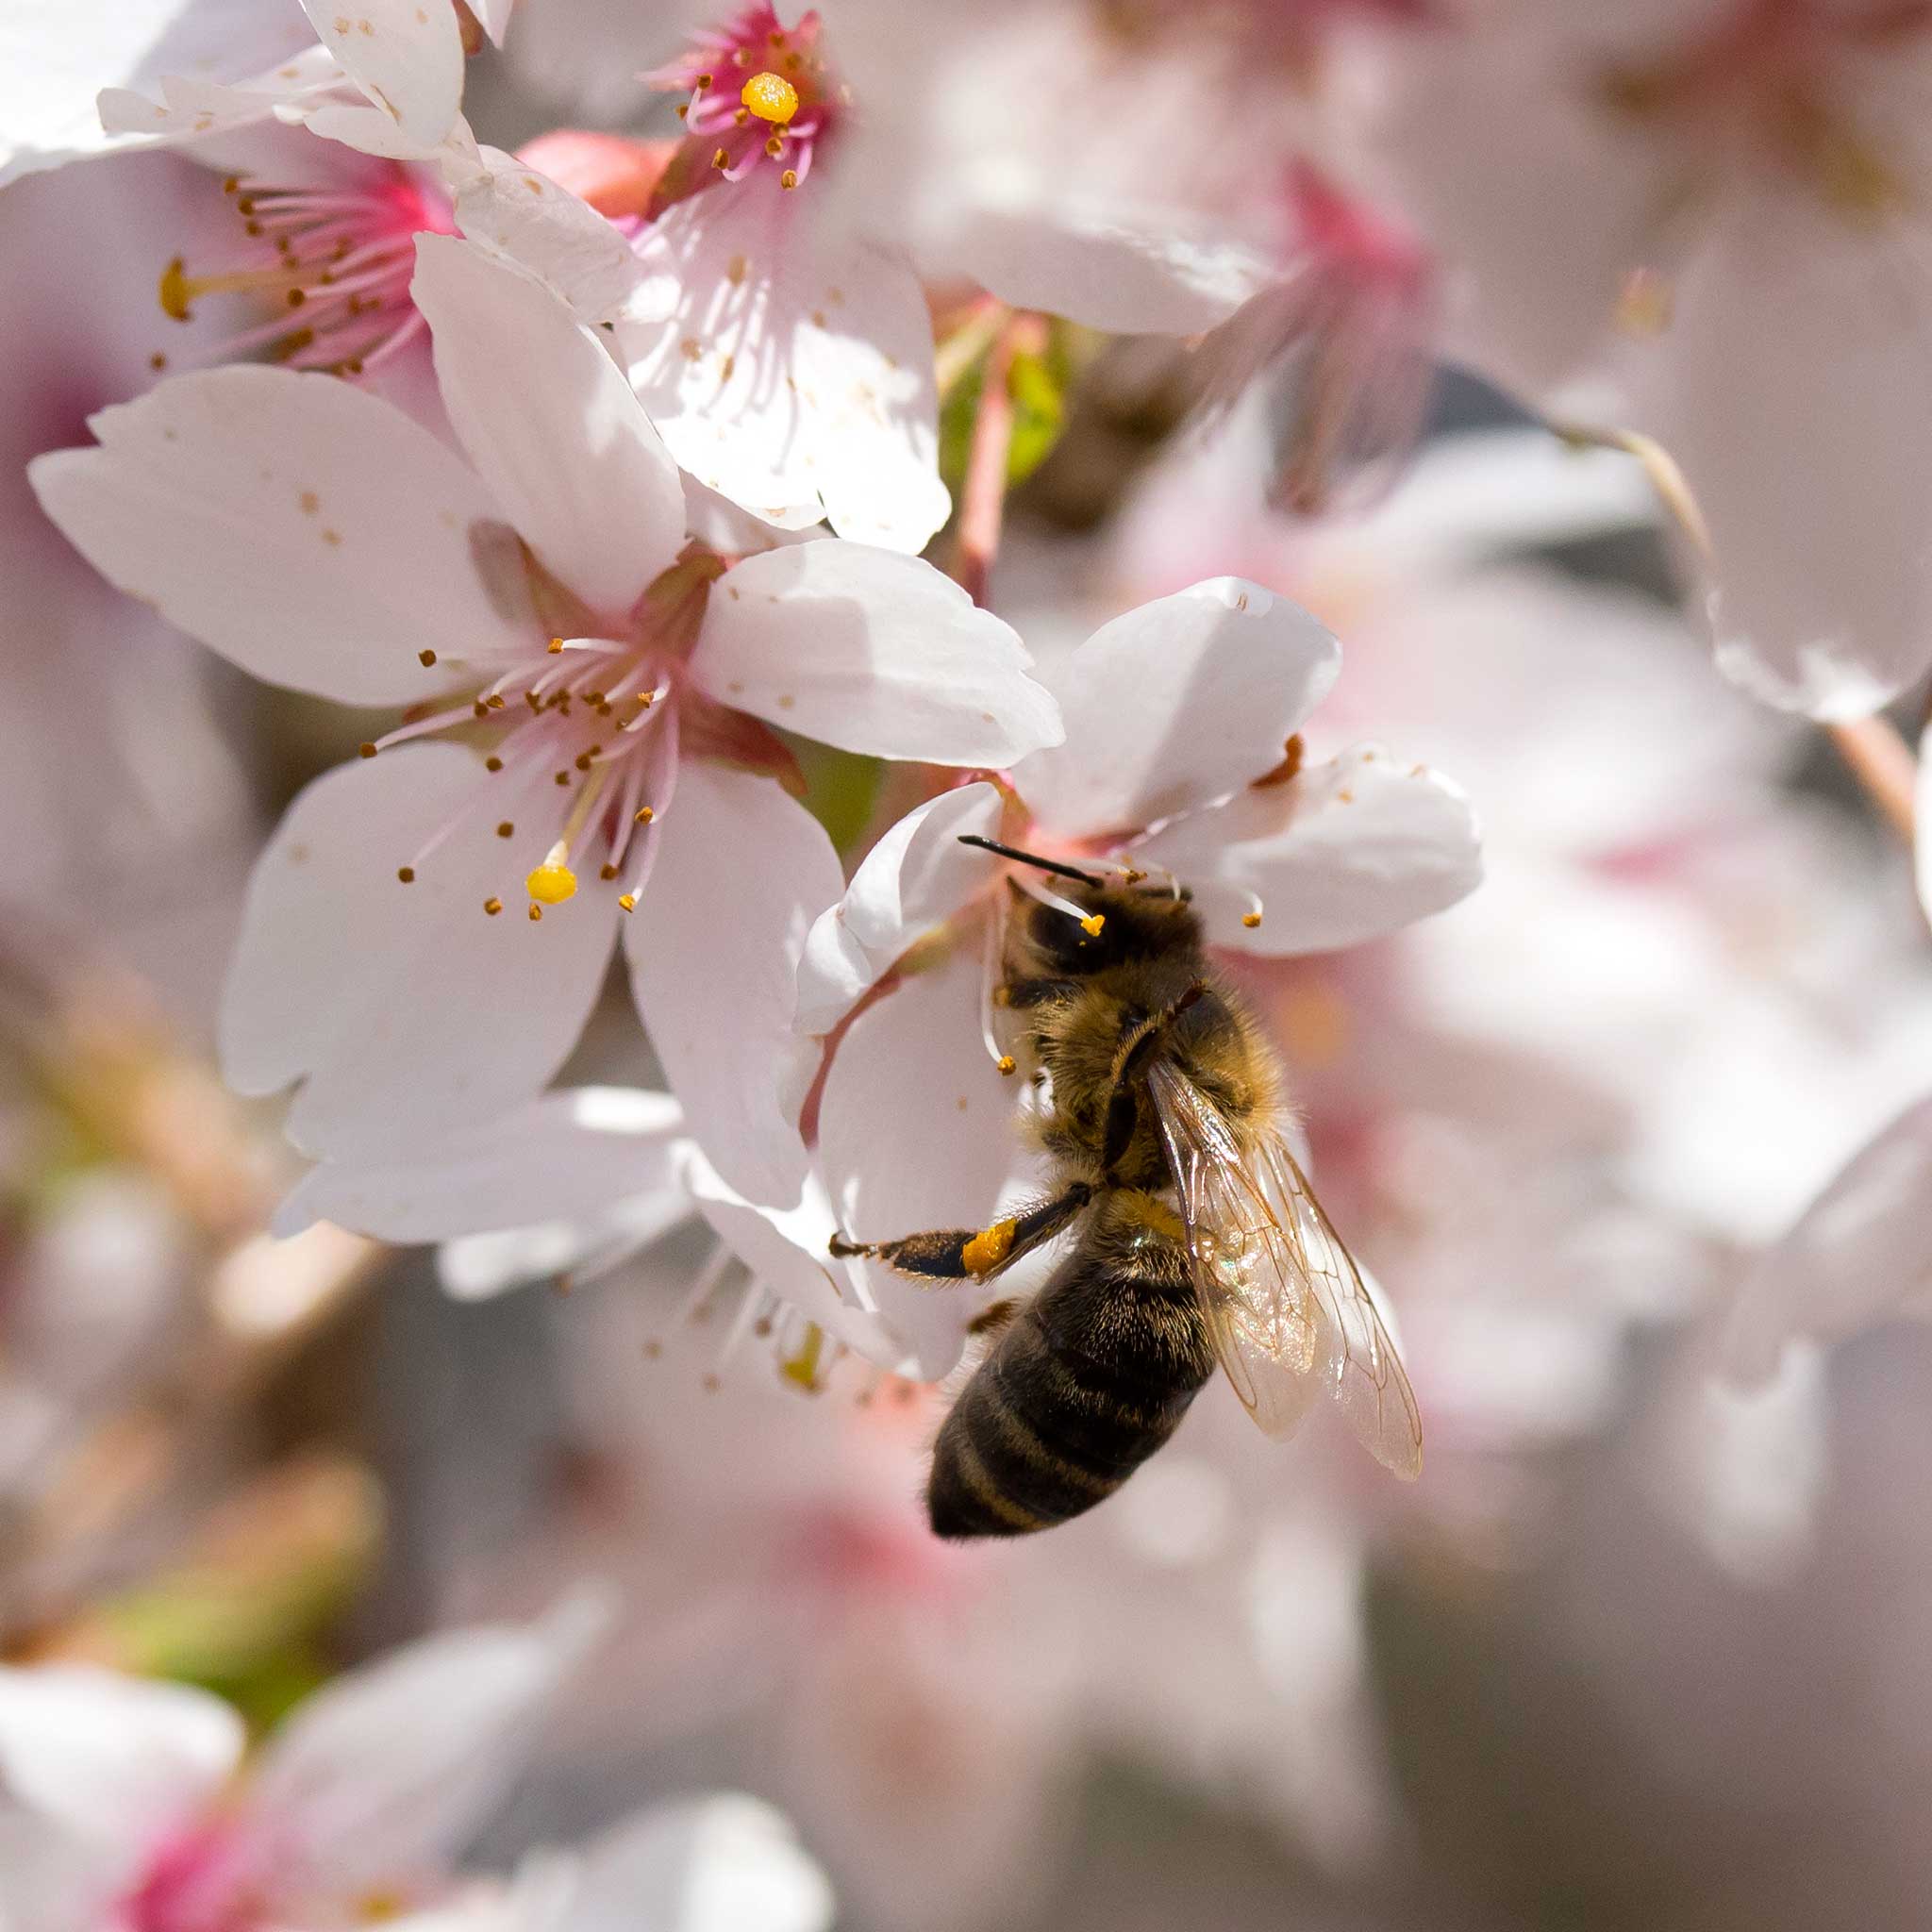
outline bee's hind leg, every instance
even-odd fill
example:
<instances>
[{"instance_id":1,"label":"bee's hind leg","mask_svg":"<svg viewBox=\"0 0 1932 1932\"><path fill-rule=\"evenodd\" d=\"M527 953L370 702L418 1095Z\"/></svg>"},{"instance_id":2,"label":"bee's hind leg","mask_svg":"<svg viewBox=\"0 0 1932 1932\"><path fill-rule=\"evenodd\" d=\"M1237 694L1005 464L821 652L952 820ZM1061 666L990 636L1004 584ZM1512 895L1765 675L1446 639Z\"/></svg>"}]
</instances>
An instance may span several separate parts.
<instances>
[{"instance_id":1,"label":"bee's hind leg","mask_svg":"<svg viewBox=\"0 0 1932 1932\"><path fill-rule=\"evenodd\" d=\"M934 1280L990 1279L1061 1231L1092 1199L1092 1188L1079 1180L1054 1200L1019 1216L996 1222L984 1228L925 1231L884 1242L856 1243L836 1233L828 1244L835 1257L863 1257L880 1260L901 1272Z\"/></svg>"}]
</instances>

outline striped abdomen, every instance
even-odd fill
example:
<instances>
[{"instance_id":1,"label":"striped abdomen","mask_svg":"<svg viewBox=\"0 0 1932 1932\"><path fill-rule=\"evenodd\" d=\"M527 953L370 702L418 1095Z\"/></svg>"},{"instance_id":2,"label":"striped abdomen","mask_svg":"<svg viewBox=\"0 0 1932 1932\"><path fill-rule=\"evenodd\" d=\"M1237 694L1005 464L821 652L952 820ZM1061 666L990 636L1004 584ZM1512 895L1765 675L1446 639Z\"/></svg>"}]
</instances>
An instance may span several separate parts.
<instances>
[{"instance_id":1,"label":"striped abdomen","mask_svg":"<svg viewBox=\"0 0 1932 1932\"><path fill-rule=\"evenodd\" d=\"M1111 1493L1170 1437L1214 1366L1211 1346L1191 1288L1185 1251L1166 1235L1103 1211L1088 1237L1005 1332L968 1382L938 1434L927 1496L931 1526L941 1537L1013 1536L1051 1526L1083 1512Z\"/></svg>"}]
</instances>

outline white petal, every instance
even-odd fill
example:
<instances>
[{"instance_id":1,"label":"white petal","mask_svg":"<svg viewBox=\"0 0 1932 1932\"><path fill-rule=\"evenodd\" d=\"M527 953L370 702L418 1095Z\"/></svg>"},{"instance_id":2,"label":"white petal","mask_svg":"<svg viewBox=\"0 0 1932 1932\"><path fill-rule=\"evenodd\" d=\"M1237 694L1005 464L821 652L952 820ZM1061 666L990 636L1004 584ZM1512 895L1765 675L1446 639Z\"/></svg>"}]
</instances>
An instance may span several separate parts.
<instances>
[{"instance_id":1,"label":"white petal","mask_svg":"<svg viewBox=\"0 0 1932 1932\"><path fill-rule=\"evenodd\" d=\"M463 89L465 58L454 6L423 4L423 0L358 0L350 8L336 0L301 0L322 42L363 92L391 119L407 139L427 148L443 140L459 110Z\"/></svg>"},{"instance_id":2,"label":"white petal","mask_svg":"<svg viewBox=\"0 0 1932 1932\"><path fill-rule=\"evenodd\" d=\"M206 73L164 71L158 75L158 99L135 87L103 87L97 102L101 129L142 144L192 142L276 121L302 121L324 103L342 100L345 84L341 71L327 50L310 42L269 71L252 73L245 67L222 60L224 71L250 76L231 83L210 79ZM196 158L212 163L211 146L196 149Z\"/></svg>"},{"instance_id":3,"label":"white petal","mask_svg":"<svg viewBox=\"0 0 1932 1932\"><path fill-rule=\"evenodd\" d=\"M1374 746L1357 747L1286 784L1248 790L1224 805L1188 815L1134 849L1134 858L1169 867L1192 891L1210 942L1267 956L1335 950L1377 938L1452 905L1474 889L1481 876L1480 847L1474 813L1461 791L1426 768L1403 769ZM1262 903L1262 924L1252 930L1241 923L1257 897Z\"/></svg>"},{"instance_id":4,"label":"white petal","mask_svg":"<svg viewBox=\"0 0 1932 1932\"><path fill-rule=\"evenodd\" d=\"M251 0L58 0L58 4L0 8L0 182L75 158L106 151L116 143L102 124L95 98L104 87L151 88L163 74L203 71L216 64L230 76L259 72L295 56L311 40L302 21Z\"/></svg>"},{"instance_id":5,"label":"white petal","mask_svg":"<svg viewBox=\"0 0 1932 1932\"><path fill-rule=\"evenodd\" d=\"M862 861L841 899L813 922L799 970L796 1025L805 1034L825 1034L922 935L950 917L988 884L1000 866L998 858L958 843L962 835L996 836L1004 804L991 784L977 782L941 794L904 817L883 835Z\"/></svg>"},{"instance_id":6,"label":"white petal","mask_svg":"<svg viewBox=\"0 0 1932 1932\"><path fill-rule=\"evenodd\" d=\"M754 1799L734 1794L694 1799L651 1809L605 1832L586 1849L570 1907L569 1932L632 1932L647 1924L653 1932L826 1932L833 1919L833 1896L824 1874L801 1847L784 1816Z\"/></svg>"},{"instance_id":7,"label":"white petal","mask_svg":"<svg viewBox=\"0 0 1932 1932\"><path fill-rule=\"evenodd\" d=\"M908 978L855 1020L839 1045L825 1082L820 1111L820 1163L841 1230L856 1241L879 1241L931 1228L984 1226L994 1219L1006 1185L1022 1161L1013 1118L1020 1083L998 1073L982 1038L984 975L978 947L970 934L942 961ZM963 1286L938 1292L879 1265L860 1263L860 1275L884 1318L916 1350L923 1376L939 1377L953 1368L982 1299Z\"/></svg>"},{"instance_id":8,"label":"white petal","mask_svg":"<svg viewBox=\"0 0 1932 1932\"><path fill-rule=\"evenodd\" d=\"M1726 1370L1740 1383L1757 1384L1774 1374L1786 1344L1802 1340L1838 1341L1907 1311L1924 1314L1932 1286L1932 1099L1911 1106L1858 1150L1780 1240L1761 1257L1740 1288L1726 1342Z\"/></svg>"},{"instance_id":9,"label":"white petal","mask_svg":"<svg viewBox=\"0 0 1932 1932\"><path fill-rule=\"evenodd\" d=\"M517 0L471 0L471 8L491 42L500 48L504 45Z\"/></svg>"},{"instance_id":10,"label":"white petal","mask_svg":"<svg viewBox=\"0 0 1932 1932\"><path fill-rule=\"evenodd\" d=\"M550 1079L575 1041L606 972L618 910L611 893L592 885L537 923L526 919L518 879L532 858L493 836L497 795L475 755L448 744L408 746L336 769L299 793L257 865L221 1012L221 1053L228 1081L245 1093L268 1093L306 1075L287 1125L296 1143L317 1157L368 1152L471 1126L532 1098ZM414 884L401 885L395 872L460 809L462 827L422 861ZM507 903L501 916L486 917L483 901L494 891Z\"/></svg>"},{"instance_id":11,"label":"white petal","mask_svg":"<svg viewBox=\"0 0 1932 1932\"><path fill-rule=\"evenodd\" d=\"M1040 822L1061 835L1080 835L1143 826L1238 791L1281 763L1287 740L1328 692L1340 673L1341 648L1332 634L1298 606L1243 579L1221 576L1141 607L1103 626L1082 646L1041 673L1059 702L1068 740L1062 746L1035 754L1012 773L1013 781Z\"/></svg>"},{"instance_id":12,"label":"white petal","mask_svg":"<svg viewBox=\"0 0 1932 1932\"><path fill-rule=\"evenodd\" d=\"M528 627L493 606L472 556L472 541L501 515L478 479L430 434L387 405L333 377L261 368L232 367L182 375L90 419L99 448L52 452L30 465L32 483L47 514L105 576L258 676L351 703L393 703L436 696L460 661L501 661L531 647ZM426 647L443 660L432 675L416 658Z\"/></svg>"},{"instance_id":13,"label":"white petal","mask_svg":"<svg viewBox=\"0 0 1932 1932\"><path fill-rule=\"evenodd\" d=\"M516 1111L473 1124L427 1147L375 1159L325 1161L308 1174L276 1213L275 1232L291 1236L318 1219L394 1242L422 1242L599 1213L623 1197L672 1192L678 1216L687 1210L672 1165L683 1119L676 1103L666 1094L614 1088L588 1088L555 1091Z\"/></svg>"},{"instance_id":14,"label":"white petal","mask_svg":"<svg viewBox=\"0 0 1932 1932\"><path fill-rule=\"evenodd\" d=\"M1923 377L1932 344L1932 283L1921 262L1820 208L1815 218L1790 196L1744 209L1717 228L1677 284L1669 337L1650 348L1648 421L1678 458L1705 517L1716 560L1711 612L1724 671L1761 699L1823 719L1870 713L1923 674L1932 658L1932 547L1925 542L1924 507L1932 497L1932 392Z\"/></svg>"},{"instance_id":15,"label":"white petal","mask_svg":"<svg viewBox=\"0 0 1932 1932\"><path fill-rule=\"evenodd\" d=\"M454 238L425 235L417 239L418 263L411 292L432 328L437 376L453 427L509 519L558 577L597 610L621 617L651 580L674 560L683 542L683 498L675 466L613 362L560 298L522 271Z\"/></svg>"},{"instance_id":16,"label":"white petal","mask_svg":"<svg viewBox=\"0 0 1932 1932\"><path fill-rule=\"evenodd\" d=\"M441 1863L472 1837L510 1789L531 1755L533 1738L561 1685L581 1663L608 1623L608 1607L591 1594L569 1597L535 1624L481 1626L433 1636L334 1680L300 1705L269 1742L249 1787L247 1816L254 1830L278 1853L274 1877L284 1897L300 1898L305 1882L327 1886L327 1895L341 1898Z\"/></svg>"},{"instance_id":17,"label":"white petal","mask_svg":"<svg viewBox=\"0 0 1932 1932\"><path fill-rule=\"evenodd\" d=\"M192 1820L216 1795L240 1762L245 1735L239 1716L220 1699L190 1687L146 1681L85 1666L0 1667L0 1810L8 1799L29 1812L46 1840L62 1834L79 1847L92 1881L109 1893L162 1839Z\"/></svg>"},{"instance_id":18,"label":"white petal","mask_svg":"<svg viewBox=\"0 0 1932 1932\"><path fill-rule=\"evenodd\" d=\"M698 684L719 702L845 750L953 765L1001 767L1062 738L1058 708L1049 693L1026 674L1032 660L1015 633L934 568L918 558L843 541L820 541L778 549L741 560L713 588L691 670Z\"/></svg>"},{"instance_id":19,"label":"white petal","mask_svg":"<svg viewBox=\"0 0 1932 1932\"><path fill-rule=\"evenodd\" d=\"M911 1350L879 1315L863 1305L858 1285L827 1249L838 1225L818 1176L809 1174L795 1204L782 1208L752 1202L731 1188L693 1147L685 1168L685 1183L703 1218L759 1284L837 1341L890 1373L914 1373L917 1363Z\"/></svg>"},{"instance_id":20,"label":"white petal","mask_svg":"<svg viewBox=\"0 0 1932 1932\"><path fill-rule=\"evenodd\" d=\"M675 802L655 833L660 843L648 891L624 929L635 996L670 1085L685 1109L690 1132L725 1180L755 1199L780 1205L796 1201L808 1161L796 1124L779 1105L785 1069L797 1045L791 1025L797 966L808 924L842 890L842 874L829 839L817 822L773 780L691 759L680 771Z\"/></svg>"},{"instance_id":21,"label":"white petal","mask_svg":"<svg viewBox=\"0 0 1932 1932\"><path fill-rule=\"evenodd\" d=\"M665 212L638 241L641 278L618 344L635 387L680 462L708 486L768 520L794 525L827 519L841 536L915 554L949 514L950 499L937 474L937 408L930 320L918 280L904 258L813 216L805 197L785 195L771 168L691 197Z\"/></svg>"},{"instance_id":22,"label":"white petal","mask_svg":"<svg viewBox=\"0 0 1932 1932\"><path fill-rule=\"evenodd\" d=\"M583 322L592 325L613 317L635 287L640 274L637 259L623 233L581 198L511 155L488 145L481 149L479 169L457 185L455 217L464 236L527 268L564 299Z\"/></svg>"}]
</instances>

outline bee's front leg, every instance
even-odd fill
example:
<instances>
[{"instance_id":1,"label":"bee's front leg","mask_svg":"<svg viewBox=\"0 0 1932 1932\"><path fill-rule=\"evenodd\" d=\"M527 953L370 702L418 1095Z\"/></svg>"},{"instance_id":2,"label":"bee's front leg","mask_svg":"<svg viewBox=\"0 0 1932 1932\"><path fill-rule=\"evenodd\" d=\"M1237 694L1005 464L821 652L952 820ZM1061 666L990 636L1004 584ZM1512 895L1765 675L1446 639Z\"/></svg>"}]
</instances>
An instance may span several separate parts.
<instances>
[{"instance_id":1,"label":"bee's front leg","mask_svg":"<svg viewBox=\"0 0 1932 1932\"><path fill-rule=\"evenodd\" d=\"M925 1231L884 1242L855 1243L835 1233L828 1243L835 1257L862 1257L880 1260L906 1274L935 1280L990 1279L1063 1229L1091 1201L1093 1190L1086 1181L1076 1181L1056 1199L1019 1216L996 1222L984 1228Z\"/></svg>"}]
</instances>

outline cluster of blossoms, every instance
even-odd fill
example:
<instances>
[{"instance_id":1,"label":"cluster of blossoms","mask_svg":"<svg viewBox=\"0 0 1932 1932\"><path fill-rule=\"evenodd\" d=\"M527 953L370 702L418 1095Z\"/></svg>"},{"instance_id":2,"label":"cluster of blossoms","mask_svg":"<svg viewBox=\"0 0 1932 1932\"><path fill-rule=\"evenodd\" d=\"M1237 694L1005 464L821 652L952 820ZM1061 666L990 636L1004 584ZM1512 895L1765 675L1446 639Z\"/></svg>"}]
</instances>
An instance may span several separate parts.
<instances>
[{"instance_id":1,"label":"cluster of blossoms","mask_svg":"<svg viewBox=\"0 0 1932 1932\"><path fill-rule=\"evenodd\" d=\"M56 66L23 58L0 103L0 184L61 166L200 168L197 219L159 243L152 352L18 452L40 508L98 577L258 680L350 708L338 764L299 791L254 865L220 1008L219 1055L235 1090L291 1100L286 1134L311 1165L275 1223L439 1243L456 1293L608 1271L695 1218L716 1240L691 1305L743 1274L739 1320L808 1389L848 1354L906 1395L957 1367L984 1298L931 1294L841 1242L990 1222L1038 1182L1015 1120L1029 1104L994 1024L1004 924L1018 892L1083 921L1013 851L1188 889L1215 958L1308 1062L1312 1149L1371 1205L1400 1164L1320 1088L1335 1008L1404 1013L1370 1074L1424 1115L1393 1062L1411 1039L1465 1045L1463 1016L1325 961L1458 905L1484 871L1473 804L1418 755L1471 758L1526 795L1548 774L1496 752L1409 649L1382 638L1351 691L1330 624L1390 627L1344 545L1298 555L1185 503L1141 499L1120 593L1079 639L1051 611L1021 632L988 596L1027 345L1135 338L1195 422L1201 496L1234 449L1270 507L1308 516L1381 495L1421 440L1439 362L1471 366L1592 458L1581 534L1638 518L1624 485L1661 485L1723 674L1773 709L1839 724L1870 718L1926 671L1932 596L1918 524L1931 479L1915 109L1932 82L1932 8L1889 0L1656 0L1610 11L1564 0L1227 0L1199 35L1152 7L1004 0L963 19L891 0L841 0L789 20L763 0L666 39L635 93L663 95L679 126L659 142L557 129L513 155L479 142L464 111L467 61L487 42L518 58L512 0L379 0L238 8L222 0L86 4ZM0 1671L0 1853L29 1874L24 1932L364 1923L587 1927L676 1907L715 1853L764 1926L824 1924L825 1886L774 1819L727 1799L474 1881L458 1861L521 1733L585 1640L573 1621L445 1638L323 1693L250 1761L234 1714L205 1696L69 1671ZM1614 797L1583 800L1567 769L1490 912L1438 940L1445 985L1506 978L1525 947L1574 930L1582 1001L1594 909L1636 878L1735 852L1637 707ZM1868 1142L1790 1232L1738 1272L1724 1365L1743 1380L1924 1294L1884 1259L1917 1246L1932 1200L1932 1132L1921 1099ZM569 1081L618 957L666 1091ZM1478 653L1576 623L1574 605L1505 582L1435 621ZM1452 1448L1540 1426L1495 1405L1424 1317ZM1633 1315L1599 1278L1557 1327L1579 1385L1604 1379ZM1311 1504L1270 1531L1343 1605L1363 1557ZM1588 1130L1641 1112L1636 1086L1537 1038ZM1280 1696L1353 1713L1366 1696L1335 1607L1320 1685L1278 1662ZM1648 634L1571 685L1611 711L1629 665L1663 699L1683 697ZM840 1530L943 1600L952 1583L838 1498ZM1573 486L1516 446L1509 485L1560 538ZM1186 1507L1153 1488L1126 1534L1158 1568ZM1358 1807L1302 1776L1292 1802L1347 1836ZM863 826L834 843L825 774L861 793ZM373 1774L357 1753L429 1714L419 1743ZM1714 1002L1743 1002L1742 973L1702 959ZM1502 541L1474 514L1443 541L1464 555ZM1223 1714L1243 1755L1266 1756L1246 1707ZM962 405L971 453L941 475ZM1258 1558L1241 1588L1284 1594Z\"/></svg>"}]
</instances>

